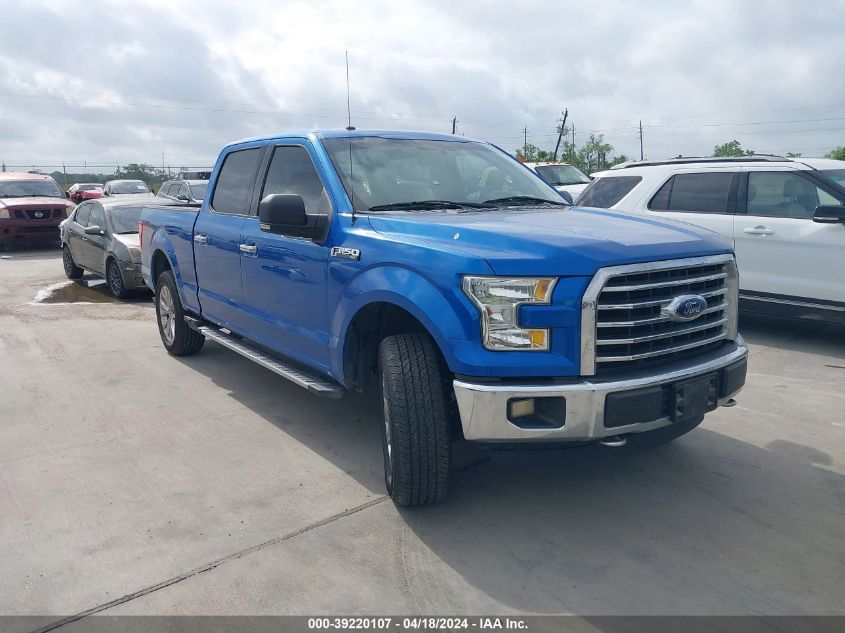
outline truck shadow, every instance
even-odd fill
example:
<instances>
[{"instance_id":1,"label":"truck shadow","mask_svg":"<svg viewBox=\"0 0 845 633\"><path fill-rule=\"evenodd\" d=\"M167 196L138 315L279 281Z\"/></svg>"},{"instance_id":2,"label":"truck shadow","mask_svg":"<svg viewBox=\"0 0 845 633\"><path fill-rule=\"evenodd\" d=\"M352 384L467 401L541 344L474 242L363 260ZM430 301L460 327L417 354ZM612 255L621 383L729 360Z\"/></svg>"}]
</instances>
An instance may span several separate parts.
<instances>
[{"instance_id":1,"label":"truck shadow","mask_svg":"<svg viewBox=\"0 0 845 633\"><path fill-rule=\"evenodd\" d=\"M833 471L842 443L832 445L829 453L801 443L800 435L787 443L759 435L760 447L709 429L707 420L700 428L668 445L644 451L614 451L595 446L573 449L482 453L457 451L458 463L449 497L439 506L394 511L385 505L380 512L398 513L401 519L396 547L407 586L419 613L518 612L601 614L779 614L839 613L845 600L842 581L845 553L840 543L845 503L845 476ZM376 496L384 494L377 400L372 395L350 394L340 401L320 399L211 342L199 356L178 359L207 377L256 414L339 468ZM744 331L751 345L788 347L845 359L842 341L833 342L827 325L797 330L788 323L756 322ZM744 425L752 422L732 408L707 419Z\"/></svg>"}]
</instances>

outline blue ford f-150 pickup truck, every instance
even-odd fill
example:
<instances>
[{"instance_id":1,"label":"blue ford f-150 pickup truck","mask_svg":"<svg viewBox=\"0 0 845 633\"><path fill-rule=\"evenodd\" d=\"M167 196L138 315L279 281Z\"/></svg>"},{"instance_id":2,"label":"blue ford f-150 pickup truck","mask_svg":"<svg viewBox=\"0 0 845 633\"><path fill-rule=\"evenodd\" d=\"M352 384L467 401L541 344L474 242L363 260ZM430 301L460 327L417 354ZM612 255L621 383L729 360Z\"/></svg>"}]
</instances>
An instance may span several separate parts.
<instances>
[{"instance_id":1,"label":"blue ford f-150 pickup truck","mask_svg":"<svg viewBox=\"0 0 845 633\"><path fill-rule=\"evenodd\" d=\"M164 347L174 356L196 353L208 337L321 396L336 397L370 383L381 392L386 487L397 505L418 505L440 501L448 487L451 442L457 439L493 444L600 442L608 447L647 440L666 441L695 427L709 410L728 404L745 382L747 349L737 330L737 270L730 246L714 233L683 224L569 206L553 188L498 147L461 137L420 133L344 130L285 134L243 141L223 148L200 209L146 208L141 216L143 278L154 292L158 324Z\"/></svg>"}]
</instances>

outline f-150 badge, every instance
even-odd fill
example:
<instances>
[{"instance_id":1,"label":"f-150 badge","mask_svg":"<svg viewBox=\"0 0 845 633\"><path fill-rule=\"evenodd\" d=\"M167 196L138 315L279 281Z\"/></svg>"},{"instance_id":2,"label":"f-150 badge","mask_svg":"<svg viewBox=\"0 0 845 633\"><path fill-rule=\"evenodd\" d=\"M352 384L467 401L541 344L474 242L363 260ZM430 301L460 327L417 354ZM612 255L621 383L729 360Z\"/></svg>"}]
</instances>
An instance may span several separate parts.
<instances>
[{"instance_id":1,"label":"f-150 badge","mask_svg":"<svg viewBox=\"0 0 845 633\"><path fill-rule=\"evenodd\" d=\"M359 249L350 248L346 247L331 247L331 256L341 258L358 261L361 254Z\"/></svg>"}]
</instances>

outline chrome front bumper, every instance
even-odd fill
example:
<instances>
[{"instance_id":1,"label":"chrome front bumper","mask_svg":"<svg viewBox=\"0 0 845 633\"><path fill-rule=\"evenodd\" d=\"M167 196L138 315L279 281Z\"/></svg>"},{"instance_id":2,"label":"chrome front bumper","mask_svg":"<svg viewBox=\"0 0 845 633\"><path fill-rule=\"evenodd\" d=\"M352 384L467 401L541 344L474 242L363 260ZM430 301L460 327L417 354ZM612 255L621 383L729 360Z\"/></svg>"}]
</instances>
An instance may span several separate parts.
<instances>
[{"instance_id":1,"label":"chrome front bumper","mask_svg":"<svg viewBox=\"0 0 845 633\"><path fill-rule=\"evenodd\" d=\"M457 379L453 382L465 440L485 442L580 442L598 440L604 437L651 431L672 424L668 416L624 426L605 427L605 400L608 394L664 385L721 370L747 358L747 347L740 335L729 353L722 349L685 361L676 362L662 367L660 374L650 373L646 370L615 380L584 380L551 384L477 383ZM507 410L509 400L540 397L564 397L566 402L565 423L559 428L520 428L508 420ZM717 399L720 406L732 398L740 389L736 389Z\"/></svg>"}]
</instances>

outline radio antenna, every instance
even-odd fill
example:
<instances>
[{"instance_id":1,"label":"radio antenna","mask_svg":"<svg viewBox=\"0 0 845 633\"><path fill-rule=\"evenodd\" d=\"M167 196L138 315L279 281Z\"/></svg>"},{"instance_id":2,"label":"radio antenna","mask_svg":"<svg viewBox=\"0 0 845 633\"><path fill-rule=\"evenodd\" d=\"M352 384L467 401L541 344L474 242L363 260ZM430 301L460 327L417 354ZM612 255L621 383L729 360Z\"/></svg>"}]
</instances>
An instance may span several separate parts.
<instances>
[{"instance_id":1,"label":"radio antenna","mask_svg":"<svg viewBox=\"0 0 845 633\"><path fill-rule=\"evenodd\" d=\"M345 51L346 75L347 99L347 106L348 124L346 129L348 132L348 145L350 165L350 177L349 190L350 200L352 208L351 217L352 224L354 224L356 218L355 214L354 191L353 164L352 139L351 132L355 129L351 123L350 88L349 72L348 51Z\"/></svg>"}]
</instances>

